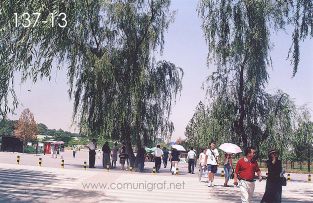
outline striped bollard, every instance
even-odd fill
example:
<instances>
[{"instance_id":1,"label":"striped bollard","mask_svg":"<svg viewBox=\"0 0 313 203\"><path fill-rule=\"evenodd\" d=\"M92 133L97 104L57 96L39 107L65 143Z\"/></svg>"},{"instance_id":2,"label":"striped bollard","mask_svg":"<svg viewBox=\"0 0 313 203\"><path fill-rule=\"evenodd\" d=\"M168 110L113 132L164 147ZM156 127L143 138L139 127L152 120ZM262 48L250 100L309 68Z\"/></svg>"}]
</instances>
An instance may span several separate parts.
<instances>
[{"instance_id":1,"label":"striped bollard","mask_svg":"<svg viewBox=\"0 0 313 203\"><path fill-rule=\"evenodd\" d=\"M62 159L61 162L61 167L64 168L64 159Z\"/></svg>"},{"instance_id":2,"label":"striped bollard","mask_svg":"<svg viewBox=\"0 0 313 203\"><path fill-rule=\"evenodd\" d=\"M129 169L132 173L133 169L131 166Z\"/></svg>"},{"instance_id":3,"label":"striped bollard","mask_svg":"<svg viewBox=\"0 0 313 203\"><path fill-rule=\"evenodd\" d=\"M308 177L308 182L311 182L311 174L309 174Z\"/></svg>"},{"instance_id":4,"label":"striped bollard","mask_svg":"<svg viewBox=\"0 0 313 203\"><path fill-rule=\"evenodd\" d=\"M109 172L110 168L110 165L108 163L106 167L107 168L107 172Z\"/></svg>"},{"instance_id":5,"label":"striped bollard","mask_svg":"<svg viewBox=\"0 0 313 203\"><path fill-rule=\"evenodd\" d=\"M224 177L224 170L222 170L221 173L221 177Z\"/></svg>"},{"instance_id":6,"label":"striped bollard","mask_svg":"<svg viewBox=\"0 0 313 203\"><path fill-rule=\"evenodd\" d=\"M38 161L39 166L42 166L42 158L39 158L39 163Z\"/></svg>"},{"instance_id":7,"label":"striped bollard","mask_svg":"<svg viewBox=\"0 0 313 203\"><path fill-rule=\"evenodd\" d=\"M156 172L156 170L154 166L152 172L154 175Z\"/></svg>"},{"instance_id":8,"label":"striped bollard","mask_svg":"<svg viewBox=\"0 0 313 203\"><path fill-rule=\"evenodd\" d=\"M287 180L290 181L291 181L291 179L290 174L287 174Z\"/></svg>"},{"instance_id":9,"label":"striped bollard","mask_svg":"<svg viewBox=\"0 0 313 203\"><path fill-rule=\"evenodd\" d=\"M177 167L176 169L176 175L180 174L179 173L179 169Z\"/></svg>"},{"instance_id":10,"label":"striped bollard","mask_svg":"<svg viewBox=\"0 0 313 203\"><path fill-rule=\"evenodd\" d=\"M20 164L20 156L18 154L17 159L17 164Z\"/></svg>"},{"instance_id":11,"label":"striped bollard","mask_svg":"<svg viewBox=\"0 0 313 203\"><path fill-rule=\"evenodd\" d=\"M84 166L83 166L86 171L87 166L86 161L84 161Z\"/></svg>"}]
</instances>

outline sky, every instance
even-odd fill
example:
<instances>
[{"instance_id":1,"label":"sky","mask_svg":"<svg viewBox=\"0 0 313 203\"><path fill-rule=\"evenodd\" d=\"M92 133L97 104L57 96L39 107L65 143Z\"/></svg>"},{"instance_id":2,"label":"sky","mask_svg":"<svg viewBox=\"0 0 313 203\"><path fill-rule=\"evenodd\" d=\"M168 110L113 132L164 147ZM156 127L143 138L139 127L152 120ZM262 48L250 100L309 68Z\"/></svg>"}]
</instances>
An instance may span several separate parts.
<instances>
[{"instance_id":1,"label":"sky","mask_svg":"<svg viewBox=\"0 0 313 203\"><path fill-rule=\"evenodd\" d=\"M207 63L208 46L207 45L201 29L201 21L196 12L198 0L174 0L171 5L171 9L176 11L175 20L170 26L165 35L165 42L163 55L159 58L170 61L184 70L183 87L181 94L177 96L177 100L172 109L172 113L170 117L174 124L175 130L172 137L174 141L179 137L184 138L184 134L185 128L195 111L197 105L200 101L207 102L205 91L202 87L206 79L213 70L213 66L208 68ZM67 93L68 87L66 74L66 70L54 70L51 82L46 79L39 81L35 84L28 82L21 84L16 84L16 91L20 104L14 115L8 115L12 119L18 119L23 109L29 108L34 115L37 123L43 123L52 129L61 129L74 132L78 131L77 127L72 125L72 116L73 104L70 100ZM286 60L291 43L291 32L286 31L272 35L272 41L274 45L271 52L273 67L268 69L270 79L266 88L268 92L273 93L279 89L290 95L297 105L308 105L312 113L313 107L313 39L306 40L300 44L301 48L300 50L301 58L298 72L294 78L292 78L292 72L293 68L290 61Z\"/></svg>"}]
</instances>

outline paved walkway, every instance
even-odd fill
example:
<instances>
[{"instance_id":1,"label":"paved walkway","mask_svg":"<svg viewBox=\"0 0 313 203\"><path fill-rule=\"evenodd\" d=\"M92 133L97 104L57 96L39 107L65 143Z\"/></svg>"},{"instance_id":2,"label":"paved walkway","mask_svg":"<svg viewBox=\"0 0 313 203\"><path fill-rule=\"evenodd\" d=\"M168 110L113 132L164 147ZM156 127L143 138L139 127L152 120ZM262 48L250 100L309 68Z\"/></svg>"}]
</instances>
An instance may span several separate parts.
<instances>
[{"instance_id":1,"label":"paved walkway","mask_svg":"<svg viewBox=\"0 0 313 203\"><path fill-rule=\"evenodd\" d=\"M41 167L11 164L1 164L0 169L0 181L1 185L0 192L0 202L159 202L190 202L194 203L201 202L210 202L214 203L229 202L240 202L240 193L238 188L232 187L226 188L222 187L223 179L219 177L216 178L216 186L213 188L208 188L206 182L199 182L196 176L157 174L146 173L142 174L134 172L99 171L89 170L79 170ZM313 202L313 196L312 183L296 182L291 182L288 186L283 188L283 202L299 202L306 203ZM263 194L265 185L265 181L260 183L256 183L255 197L254 202L259 202Z\"/></svg>"},{"instance_id":2,"label":"paved walkway","mask_svg":"<svg viewBox=\"0 0 313 203\"><path fill-rule=\"evenodd\" d=\"M101 161L97 159L97 164L99 168L83 170L82 164L86 157L87 153L81 152L76 159L73 159L68 152L64 154L65 164L65 169L60 168L61 159L53 159L50 155L43 156L43 167L38 166L38 156L32 155L20 154L21 158L21 165L16 165L16 153L8 153L0 152L0 202L159 202L190 202L194 203L203 202L221 203L226 202L240 202L240 192L238 187L222 187L223 181L223 177L217 177L215 182L216 186L213 188L208 188L204 178L199 182L197 175L187 174L187 164L180 164L180 175L171 175L168 169L162 168L160 174L152 174L151 169L154 163L146 163L147 169L145 173L141 173L117 170L112 170L108 171L101 168ZM293 181L289 182L287 187L283 187L283 202L296 203L296 202L309 203L313 202L313 184L301 179L306 176L292 175ZM264 192L265 185L265 181L256 183L255 195L254 202L259 202Z\"/></svg>"}]
</instances>

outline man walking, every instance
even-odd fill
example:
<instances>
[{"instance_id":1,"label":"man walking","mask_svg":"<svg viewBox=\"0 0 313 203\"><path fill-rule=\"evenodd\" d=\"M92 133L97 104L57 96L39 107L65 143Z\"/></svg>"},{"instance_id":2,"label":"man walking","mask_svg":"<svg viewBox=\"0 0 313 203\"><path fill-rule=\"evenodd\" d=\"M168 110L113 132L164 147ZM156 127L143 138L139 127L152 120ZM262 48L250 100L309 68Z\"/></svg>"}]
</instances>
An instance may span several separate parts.
<instances>
[{"instance_id":1,"label":"man walking","mask_svg":"<svg viewBox=\"0 0 313 203\"><path fill-rule=\"evenodd\" d=\"M234 176L234 185L238 185L238 179L239 181L239 185L241 193L241 199L242 203L251 203L254 191L255 186L255 182L254 177L256 172L257 174L260 182L262 179L261 172L256 161L253 159L255 156L255 149L252 147L248 147L245 151L245 157L242 158L238 160L235 171Z\"/></svg>"},{"instance_id":2,"label":"man walking","mask_svg":"<svg viewBox=\"0 0 313 203\"><path fill-rule=\"evenodd\" d=\"M167 164L169 152L166 148L167 147L163 147L163 160L164 168L168 167L167 166Z\"/></svg>"},{"instance_id":3,"label":"man walking","mask_svg":"<svg viewBox=\"0 0 313 203\"><path fill-rule=\"evenodd\" d=\"M188 160L188 172L194 174L194 168L196 156L195 150L194 152L193 147L191 147L190 151L189 151L187 156Z\"/></svg>"},{"instance_id":4,"label":"man walking","mask_svg":"<svg viewBox=\"0 0 313 203\"><path fill-rule=\"evenodd\" d=\"M157 145L157 147L155 151L154 150L155 162L155 168L157 173L158 173L161 165L161 158L163 154L163 152L161 148L160 150L160 145Z\"/></svg>"},{"instance_id":5,"label":"man walking","mask_svg":"<svg viewBox=\"0 0 313 203\"><path fill-rule=\"evenodd\" d=\"M95 162L96 150L95 152L96 148L96 140L94 139L92 139L92 143L91 141L87 146L87 147L89 150L89 168L95 168Z\"/></svg>"},{"instance_id":6,"label":"man walking","mask_svg":"<svg viewBox=\"0 0 313 203\"><path fill-rule=\"evenodd\" d=\"M214 185L213 180L214 182L214 176L217 171L218 164L218 160L219 154L217 148L216 150L216 146L215 142L212 141L210 144L210 146L208 150L207 148L206 155L206 160L208 171L208 187L214 187Z\"/></svg>"}]
</instances>

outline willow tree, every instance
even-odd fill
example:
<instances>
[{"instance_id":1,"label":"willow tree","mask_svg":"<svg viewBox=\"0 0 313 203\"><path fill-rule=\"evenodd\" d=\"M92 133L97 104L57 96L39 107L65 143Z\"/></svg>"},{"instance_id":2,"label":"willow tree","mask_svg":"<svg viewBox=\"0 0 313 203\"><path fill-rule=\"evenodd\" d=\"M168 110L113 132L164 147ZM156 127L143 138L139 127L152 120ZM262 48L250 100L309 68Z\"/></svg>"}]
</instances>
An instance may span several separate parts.
<instances>
[{"instance_id":1,"label":"willow tree","mask_svg":"<svg viewBox=\"0 0 313 203\"><path fill-rule=\"evenodd\" d=\"M289 54L291 62L293 65L293 77L296 73L298 68L300 55L299 42L309 36L313 36L313 5L312 1L292 0L288 1L246 0L200 0L199 9L199 15L202 20L202 26L209 48L208 60L216 66L216 70L208 79L210 83L209 87L209 91L214 99L223 99L227 102L229 101L235 109L233 124L235 132L245 148L253 141L252 133L253 129L258 131L262 129L258 124L258 116L256 113L262 108L262 104L266 101L266 93L264 89L268 81L268 75L267 68L271 66L269 53L271 45L270 36L272 30L278 30L283 29L288 25L293 26L292 45ZM268 129L264 129L263 133L268 133Z\"/></svg>"},{"instance_id":2,"label":"willow tree","mask_svg":"<svg viewBox=\"0 0 313 203\"><path fill-rule=\"evenodd\" d=\"M168 134L174 128L168 119L173 100L181 88L182 70L168 61L155 61L152 56L154 52L158 50L162 51L164 43L164 33L173 19L173 13L169 10L170 0L151 0L147 1L121 0L110 1L96 0L70 1L57 0L41 1L37 0L29 1L17 1L5 0L0 2L0 33L1 87L1 112L6 113L10 108L7 98L10 92L14 95L14 76L17 71L21 73L23 80L31 79L35 82L40 78L46 77L50 78L52 67L67 69L70 96L74 101L73 116L80 126L82 132L87 133L93 136L109 138L125 141L130 149L132 142L140 146L142 142L152 140L159 133ZM26 20L25 12L30 13L31 17L30 26L25 28ZM13 16L17 14L18 24ZM38 16L38 23L34 23Z\"/></svg>"}]
</instances>

